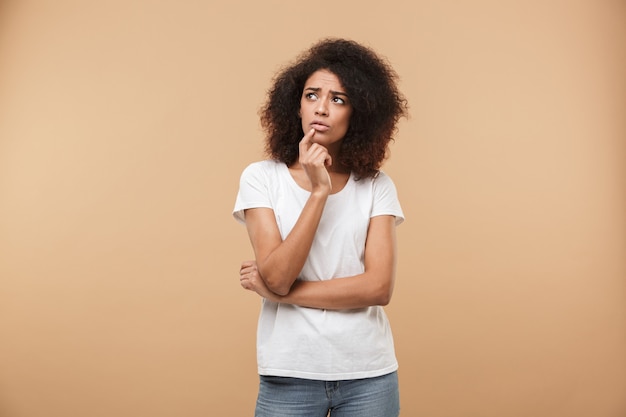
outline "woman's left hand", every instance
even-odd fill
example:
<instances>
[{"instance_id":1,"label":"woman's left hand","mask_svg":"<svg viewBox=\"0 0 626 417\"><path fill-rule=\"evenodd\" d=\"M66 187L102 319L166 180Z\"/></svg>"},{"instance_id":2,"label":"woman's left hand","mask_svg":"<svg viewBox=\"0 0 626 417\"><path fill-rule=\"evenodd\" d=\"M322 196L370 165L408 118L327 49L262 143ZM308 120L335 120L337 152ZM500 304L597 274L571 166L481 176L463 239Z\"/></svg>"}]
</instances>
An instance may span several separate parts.
<instances>
[{"instance_id":1,"label":"woman's left hand","mask_svg":"<svg viewBox=\"0 0 626 417\"><path fill-rule=\"evenodd\" d=\"M240 275L240 284L244 289L256 292L260 296L273 301L277 301L277 295L271 291L270 291L259 273L256 262L257 261L252 260L242 262L239 275Z\"/></svg>"}]
</instances>

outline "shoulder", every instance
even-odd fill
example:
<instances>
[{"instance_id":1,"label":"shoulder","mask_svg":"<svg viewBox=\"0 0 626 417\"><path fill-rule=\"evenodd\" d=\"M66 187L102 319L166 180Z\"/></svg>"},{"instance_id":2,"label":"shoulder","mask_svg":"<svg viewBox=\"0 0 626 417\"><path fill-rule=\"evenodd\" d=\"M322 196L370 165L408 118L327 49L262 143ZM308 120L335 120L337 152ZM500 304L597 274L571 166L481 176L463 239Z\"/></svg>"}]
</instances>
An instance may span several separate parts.
<instances>
[{"instance_id":1,"label":"shoulder","mask_svg":"<svg viewBox=\"0 0 626 417\"><path fill-rule=\"evenodd\" d=\"M373 193L376 199L383 201L394 201L394 202L398 200L398 193L394 183L390 176L386 175L384 172L380 171L372 180L373 187Z\"/></svg>"},{"instance_id":2,"label":"shoulder","mask_svg":"<svg viewBox=\"0 0 626 417\"><path fill-rule=\"evenodd\" d=\"M388 175L383 171L378 171L378 172L373 178L373 182L376 184L386 185L389 184L393 186L394 185L393 181L389 175Z\"/></svg>"},{"instance_id":3,"label":"shoulder","mask_svg":"<svg viewBox=\"0 0 626 417\"><path fill-rule=\"evenodd\" d=\"M257 172L260 171L268 171L277 170L280 165L284 165L284 163L274 160L260 160L262 161L251 162L244 170L244 172L249 171Z\"/></svg>"},{"instance_id":4,"label":"shoulder","mask_svg":"<svg viewBox=\"0 0 626 417\"><path fill-rule=\"evenodd\" d=\"M250 163L243 171L241 177L244 178L252 178L265 177L275 175L280 172L282 164L284 167L284 163L278 161L272 160L263 160Z\"/></svg>"},{"instance_id":5,"label":"shoulder","mask_svg":"<svg viewBox=\"0 0 626 417\"><path fill-rule=\"evenodd\" d=\"M384 171L379 171L377 175L374 177L373 181L374 185L374 189L384 193L389 193L394 195L397 194L397 191L394 183L390 176L383 172Z\"/></svg>"},{"instance_id":6,"label":"shoulder","mask_svg":"<svg viewBox=\"0 0 626 417\"><path fill-rule=\"evenodd\" d=\"M379 171L376 175L369 177L360 179L355 182L360 183L364 186L370 187L374 189L382 190L387 189L395 190L395 185L392 179L384 171Z\"/></svg>"},{"instance_id":7,"label":"shoulder","mask_svg":"<svg viewBox=\"0 0 626 417\"><path fill-rule=\"evenodd\" d=\"M374 205L374 209L372 215L379 215L386 214L396 216L396 225L398 225L404 221L404 215L398 198L398 194L394 183L391 178L383 172L381 170L372 180L373 185Z\"/></svg>"}]
</instances>

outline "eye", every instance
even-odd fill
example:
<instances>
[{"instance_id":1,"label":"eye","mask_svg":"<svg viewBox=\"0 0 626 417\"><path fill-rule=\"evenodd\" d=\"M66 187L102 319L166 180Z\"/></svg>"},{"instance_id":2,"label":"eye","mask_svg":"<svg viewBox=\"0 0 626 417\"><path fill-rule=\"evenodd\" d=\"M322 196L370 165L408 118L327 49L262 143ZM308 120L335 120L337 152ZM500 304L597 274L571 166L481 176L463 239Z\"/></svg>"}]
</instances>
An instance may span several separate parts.
<instances>
[{"instance_id":1,"label":"eye","mask_svg":"<svg viewBox=\"0 0 626 417\"><path fill-rule=\"evenodd\" d=\"M309 92L310 93L306 93L305 96L306 99L313 100L317 99L317 95L315 93Z\"/></svg>"},{"instance_id":2,"label":"eye","mask_svg":"<svg viewBox=\"0 0 626 417\"><path fill-rule=\"evenodd\" d=\"M338 104L345 104L346 102L343 98L336 96L337 97L333 97L332 102Z\"/></svg>"}]
</instances>

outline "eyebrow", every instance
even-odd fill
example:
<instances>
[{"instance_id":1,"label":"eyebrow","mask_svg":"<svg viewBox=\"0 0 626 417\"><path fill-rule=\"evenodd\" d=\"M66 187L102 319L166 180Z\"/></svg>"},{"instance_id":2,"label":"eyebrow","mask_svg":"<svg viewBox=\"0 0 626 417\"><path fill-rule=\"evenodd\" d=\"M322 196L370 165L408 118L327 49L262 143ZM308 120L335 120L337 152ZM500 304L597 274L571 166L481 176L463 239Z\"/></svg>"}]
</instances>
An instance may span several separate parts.
<instances>
[{"instance_id":1,"label":"eyebrow","mask_svg":"<svg viewBox=\"0 0 626 417\"><path fill-rule=\"evenodd\" d=\"M348 97L348 96L346 93L339 91L330 90L330 93L334 95L340 95ZM303 90L305 91L309 91L318 92L322 89L318 87L308 87Z\"/></svg>"}]
</instances>

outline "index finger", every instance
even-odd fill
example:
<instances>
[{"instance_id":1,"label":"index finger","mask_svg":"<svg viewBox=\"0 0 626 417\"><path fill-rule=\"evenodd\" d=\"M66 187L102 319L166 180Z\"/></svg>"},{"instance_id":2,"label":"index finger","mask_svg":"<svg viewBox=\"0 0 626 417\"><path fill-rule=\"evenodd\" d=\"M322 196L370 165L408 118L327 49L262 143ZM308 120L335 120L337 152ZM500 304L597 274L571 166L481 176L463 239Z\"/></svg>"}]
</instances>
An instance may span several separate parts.
<instances>
[{"instance_id":1,"label":"index finger","mask_svg":"<svg viewBox=\"0 0 626 417\"><path fill-rule=\"evenodd\" d=\"M302 152L302 146L308 146L303 150L307 150L311 142L311 140L315 133L315 129L312 128L307 132L301 140L299 145Z\"/></svg>"}]
</instances>

